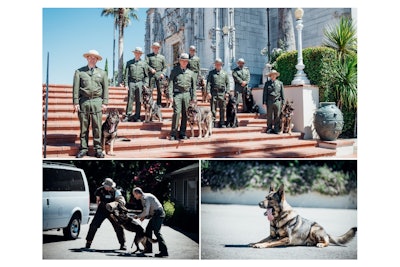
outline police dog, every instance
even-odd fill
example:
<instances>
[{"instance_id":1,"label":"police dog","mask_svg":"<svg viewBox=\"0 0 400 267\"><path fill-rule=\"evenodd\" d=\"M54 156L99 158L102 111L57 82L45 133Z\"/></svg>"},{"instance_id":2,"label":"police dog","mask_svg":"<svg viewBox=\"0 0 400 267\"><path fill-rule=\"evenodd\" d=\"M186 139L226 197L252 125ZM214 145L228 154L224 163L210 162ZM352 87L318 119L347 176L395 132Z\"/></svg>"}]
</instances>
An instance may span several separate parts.
<instances>
[{"instance_id":1,"label":"police dog","mask_svg":"<svg viewBox=\"0 0 400 267\"><path fill-rule=\"evenodd\" d=\"M115 156L114 151L113 153L114 145L115 141L117 137L117 130L119 122L120 121L118 109L114 109L110 111L109 112L105 121L102 125L102 138L101 136L103 151L104 155L106 152L106 144L109 144L110 148L109 153L109 155L114 156Z\"/></svg>"},{"instance_id":2,"label":"police dog","mask_svg":"<svg viewBox=\"0 0 400 267\"><path fill-rule=\"evenodd\" d=\"M107 210L111 212L110 217L118 224L126 230L131 232L135 232L134 243L137 249L131 253L133 254L137 252L137 251L141 252L146 250L146 242L148 241L152 243L157 243L157 240L148 236L147 237L143 227L136 221L132 218L128 216L128 210L125 206L125 201L120 199L116 199L118 200L107 204L106 205ZM145 250L141 250L139 246L140 242Z\"/></svg>"},{"instance_id":3,"label":"police dog","mask_svg":"<svg viewBox=\"0 0 400 267\"><path fill-rule=\"evenodd\" d=\"M293 101L289 102L288 99L284 105L283 104L282 110L280 116L281 128L279 133L277 134L287 133L291 135L292 134L292 130L294 126L294 125L292 122L292 120L294 108L292 107Z\"/></svg>"},{"instance_id":4,"label":"police dog","mask_svg":"<svg viewBox=\"0 0 400 267\"><path fill-rule=\"evenodd\" d=\"M200 90L201 90L202 100L203 103L209 102L209 100L206 87L206 79L201 75L199 75L198 78L197 85L197 89Z\"/></svg>"},{"instance_id":5,"label":"police dog","mask_svg":"<svg viewBox=\"0 0 400 267\"><path fill-rule=\"evenodd\" d=\"M236 98L234 95L230 94L229 93L228 100L226 107L226 119L227 117L226 126L229 127L234 127L232 128L238 127L237 110L238 103Z\"/></svg>"},{"instance_id":6,"label":"police dog","mask_svg":"<svg viewBox=\"0 0 400 267\"><path fill-rule=\"evenodd\" d=\"M143 90L142 95L143 99L143 103L145 110L145 122L147 122L152 121L154 117L158 119L161 123L162 119L162 116L160 107L157 104L153 99L152 93L152 89L146 86L143 86Z\"/></svg>"},{"instance_id":7,"label":"police dog","mask_svg":"<svg viewBox=\"0 0 400 267\"><path fill-rule=\"evenodd\" d=\"M168 108L172 108L172 102L170 102L169 87L169 81L167 76L162 79L160 79L160 82L163 93L166 99L166 107Z\"/></svg>"},{"instance_id":8,"label":"police dog","mask_svg":"<svg viewBox=\"0 0 400 267\"><path fill-rule=\"evenodd\" d=\"M258 115L259 111L259 106L255 103L251 88L248 87L244 88L244 98L246 109L244 112L257 113Z\"/></svg>"},{"instance_id":9,"label":"police dog","mask_svg":"<svg viewBox=\"0 0 400 267\"><path fill-rule=\"evenodd\" d=\"M197 124L199 132L198 138L201 139L203 136L203 132L205 133L204 136L206 138L210 136L211 136L213 123L211 110L203 107L200 107L193 103L190 103L187 112L188 121L190 125L191 131L191 137L194 137L194 126Z\"/></svg>"},{"instance_id":10,"label":"police dog","mask_svg":"<svg viewBox=\"0 0 400 267\"><path fill-rule=\"evenodd\" d=\"M284 186L282 184L276 192L273 187L272 187L264 200L259 203L260 208L266 209L265 215L270 222L270 236L258 242L249 244L249 246L256 248L269 248L281 246L315 246L321 248L326 247L330 244L343 245L349 242L355 235L357 231L357 227L353 227L340 237L334 237L326 233L323 227L317 223L306 219L297 214L291 206L285 200Z\"/></svg>"}]
</instances>

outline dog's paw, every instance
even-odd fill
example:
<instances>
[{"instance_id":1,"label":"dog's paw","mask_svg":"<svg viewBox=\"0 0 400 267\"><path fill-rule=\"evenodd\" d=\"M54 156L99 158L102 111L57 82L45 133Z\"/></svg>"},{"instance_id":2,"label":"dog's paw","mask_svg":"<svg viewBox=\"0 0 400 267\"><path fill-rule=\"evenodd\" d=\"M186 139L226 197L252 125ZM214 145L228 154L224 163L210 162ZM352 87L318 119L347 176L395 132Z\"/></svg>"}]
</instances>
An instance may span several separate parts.
<instances>
[{"instance_id":1,"label":"dog's paw","mask_svg":"<svg viewBox=\"0 0 400 267\"><path fill-rule=\"evenodd\" d=\"M266 248L269 246L265 243L257 243L252 246L254 248Z\"/></svg>"}]
</instances>

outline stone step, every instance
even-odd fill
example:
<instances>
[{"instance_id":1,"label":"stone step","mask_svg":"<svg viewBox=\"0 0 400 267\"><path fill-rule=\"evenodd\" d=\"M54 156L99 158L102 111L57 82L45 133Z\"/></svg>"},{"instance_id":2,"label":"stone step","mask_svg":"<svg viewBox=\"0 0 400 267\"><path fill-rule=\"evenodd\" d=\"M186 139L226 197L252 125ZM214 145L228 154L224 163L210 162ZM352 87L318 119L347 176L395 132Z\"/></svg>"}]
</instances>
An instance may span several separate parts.
<instances>
[{"instance_id":1,"label":"stone step","mask_svg":"<svg viewBox=\"0 0 400 267\"><path fill-rule=\"evenodd\" d=\"M118 129L118 137L121 138L135 139L142 138L148 138L165 139L170 134L171 124L161 126L154 125L154 128L148 127L144 125L137 127L125 127ZM64 130L52 130L47 132L47 141L49 145L63 144L72 143L70 144L79 143L79 125L76 130L71 130L71 128L67 128ZM265 131L265 127L259 126L251 126L247 127L227 128L217 128L213 129L213 136L221 135L245 133L259 133ZM197 138L199 132L196 126L193 131ZM191 136L190 126L187 129L187 135ZM91 130L90 133L89 140L92 140Z\"/></svg>"},{"instance_id":2,"label":"stone step","mask_svg":"<svg viewBox=\"0 0 400 267\"><path fill-rule=\"evenodd\" d=\"M71 110L70 112L49 112L47 115L47 120L50 121L55 121L60 122L65 120L70 121L79 121L78 116L78 115ZM262 117L257 114L253 113L238 113L237 115L239 122L243 120L244 121L250 121L254 119L259 119ZM171 119L173 114L173 110L169 108L162 108L162 111L161 111L163 119ZM141 112L141 116L144 120L144 116L145 112L142 108ZM102 117L103 121L106 119L107 115L103 113ZM217 119L219 118L219 113L218 109L216 113Z\"/></svg>"},{"instance_id":3,"label":"stone step","mask_svg":"<svg viewBox=\"0 0 400 267\"><path fill-rule=\"evenodd\" d=\"M262 151L278 152L279 150L303 147L315 147L317 142L314 140L303 140L299 138L301 134L297 133L290 136L286 134L282 135L270 135L263 133L240 133L231 135L225 134L216 134L209 138L200 139L196 138L180 141L171 141L166 139L140 138L140 142L135 142L135 138L128 142L118 141L115 143L114 150L116 157L127 158L142 158L199 157L231 157L238 154ZM60 144L56 146L47 145L47 155L53 157L74 157L78 151L79 144L68 145L64 144Z\"/></svg>"}]
</instances>

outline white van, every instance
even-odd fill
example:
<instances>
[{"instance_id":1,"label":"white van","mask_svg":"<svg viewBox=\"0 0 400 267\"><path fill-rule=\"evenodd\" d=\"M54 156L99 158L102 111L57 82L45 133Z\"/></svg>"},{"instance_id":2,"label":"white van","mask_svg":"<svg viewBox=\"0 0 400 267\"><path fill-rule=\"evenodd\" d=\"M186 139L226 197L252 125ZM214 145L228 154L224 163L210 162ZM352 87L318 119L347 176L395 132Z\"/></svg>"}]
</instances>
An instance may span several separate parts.
<instances>
[{"instance_id":1,"label":"white van","mask_svg":"<svg viewBox=\"0 0 400 267\"><path fill-rule=\"evenodd\" d=\"M61 163L43 162L43 231L54 229L63 229L64 236L68 239L75 239L79 236L81 225L89 223L89 211L90 199L88 183L84 171L71 165Z\"/></svg>"}]
</instances>

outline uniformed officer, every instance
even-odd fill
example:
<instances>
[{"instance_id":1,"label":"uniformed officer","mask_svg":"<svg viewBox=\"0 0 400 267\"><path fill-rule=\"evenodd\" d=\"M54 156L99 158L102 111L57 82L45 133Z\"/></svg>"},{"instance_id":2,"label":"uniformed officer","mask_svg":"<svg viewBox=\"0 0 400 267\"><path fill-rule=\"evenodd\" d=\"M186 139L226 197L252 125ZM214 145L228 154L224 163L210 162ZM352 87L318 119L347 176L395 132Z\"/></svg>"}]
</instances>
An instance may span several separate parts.
<instances>
[{"instance_id":1,"label":"uniformed officer","mask_svg":"<svg viewBox=\"0 0 400 267\"><path fill-rule=\"evenodd\" d=\"M160 54L159 53L160 48L161 46L158 42L154 42L151 47L153 52L151 53L146 56L146 61L149 67L149 86L155 88L157 88L157 105L161 106L161 100L162 96L161 91L161 86L160 79L164 79L167 67L166 61L164 56Z\"/></svg>"},{"instance_id":2,"label":"uniformed officer","mask_svg":"<svg viewBox=\"0 0 400 267\"><path fill-rule=\"evenodd\" d=\"M188 67L194 74L194 78L196 82L196 86L197 85L199 72L200 72L200 59L196 54L196 47L193 45L192 44L189 48L189 60Z\"/></svg>"},{"instance_id":3,"label":"uniformed officer","mask_svg":"<svg viewBox=\"0 0 400 267\"><path fill-rule=\"evenodd\" d=\"M78 112L78 115L80 123L80 146L79 151L76 157L81 158L88 154L89 125L91 120L92 126L93 138L93 142L96 158L104 158L104 155L102 151L101 136L102 118L102 113L106 110L108 102L108 80L107 73L103 70L97 67L96 63L102 59L97 50L92 50L82 55L87 59L88 63L87 65L75 71L73 85L73 98L74 112Z\"/></svg>"},{"instance_id":4,"label":"uniformed officer","mask_svg":"<svg viewBox=\"0 0 400 267\"><path fill-rule=\"evenodd\" d=\"M247 110L246 104L244 100L245 98L245 90L247 89L249 81L250 81L250 72L248 68L244 67L245 63L245 61L243 58L239 58L237 62L237 67L233 70L232 74L234 81L235 86L234 90L235 96L238 100L238 103L241 102L243 103L243 111L246 112Z\"/></svg>"},{"instance_id":5,"label":"uniformed officer","mask_svg":"<svg viewBox=\"0 0 400 267\"><path fill-rule=\"evenodd\" d=\"M225 122L225 118L226 106L225 98L228 94L230 89L229 86L229 81L228 74L222 69L223 61L218 57L215 61L215 69L209 72L207 80L207 90L208 98L211 98L210 103L214 124L216 119L216 111L217 105L220 112L219 127L226 128Z\"/></svg>"},{"instance_id":6,"label":"uniformed officer","mask_svg":"<svg viewBox=\"0 0 400 267\"><path fill-rule=\"evenodd\" d=\"M279 133L280 129L280 115L282 106L285 101L283 83L276 78L281 74L275 70L273 70L266 75L270 78L265 83L263 91L263 104L264 108L267 112L267 133Z\"/></svg>"},{"instance_id":7,"label":"uniformed officer","mask_svg":"<svg viewBox=\"0 0 400 267\"><path fill-rule=\"evenodd\" d=\"M117 236L120 246L120 250L126 250L125 241L125 237L123 229L120 225L113 220L110 215L112 213L106 209L106 204L115 201L117 201L121 198L123 198L121 192L115 188L116 184L111 178L105 178L104 182L103 182L101 187L97 188L95 192L97 208L96 212L90 225L89 230L86 237L86 248L90 248L91 245L98 228L100 227L103 221L107 218L111 223Z\"/></svg>"},{"instance_id":8,"label":"uniformed officer","mask_svg":"<svg viewBox=\"0 0 400 267\"><path fill-rule=\"evenodd\" d=\"M170 135L170 140L175 140L177 137L180 116L181 120L179 132L179 139L187 139L186 133L187 119L187 111L190 101L196 101L196 82L193 76L193 72L187 68L189 57L188 53L182 53L179 58L179 66L174 67L174 68L171 72L169 80L169 96L174 97L169 100L173 102L173 112L172 125Z\"/></svg>"},{"instance_id":9,"label":"uniformed officer","mask_svg":"<svg viewBox=\"0 0 400 267\"><path fill-rule=\"evenodd\" d=\"M155 254L155 257L168 257L168 250L163 236L160 231L163 222L165 218L165 212L162 205L155 195L148 193L144 193L141 188L137 187L133 189L133 195L136 200L141 200L142 205L143 209L142 213L133 217L136 219L140 219L142 222L145 218L150 219L148 223L145 231L147 236L152 236L153 231L155 235L159 244L159 248L160 252L157 254ZM152 246L151 242L147 241L146 246L146 251L143 253L152 253Z\"/></svg>"},{"instance_id":10,"label":"uniformed officer","mask_svg":"<svg viewBox=\"0 0 400 267\"><path fill-rule=\"evenodd\" d=\"M136 47L133 51L135 58L130 60L126 63L126 67L124 81L125 86L128 91L128 100L126 108L126 115L123 121L130 121L132 120L137 122L140 121L140 114L142 98L142 85L148 86L149 80L148 70L148 66L145 61L141 60L141 56L143 52L141 47ZM131 117L133 100L135 102L135 113L133 117Z\"/></svg>"}]
</instances>

